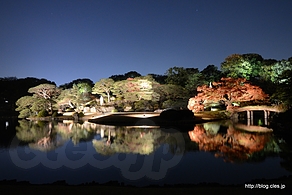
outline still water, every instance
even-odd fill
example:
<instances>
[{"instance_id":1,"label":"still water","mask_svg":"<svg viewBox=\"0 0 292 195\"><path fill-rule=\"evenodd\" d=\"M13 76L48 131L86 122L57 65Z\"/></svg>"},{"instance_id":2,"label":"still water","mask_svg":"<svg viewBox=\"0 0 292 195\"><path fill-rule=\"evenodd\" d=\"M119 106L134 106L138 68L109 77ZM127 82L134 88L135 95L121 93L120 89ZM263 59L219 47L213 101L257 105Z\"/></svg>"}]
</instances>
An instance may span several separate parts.
<instances>
[{"instance_id":1,"label":"still water","mask_svg":"<svg viewBox=\"0 0 292 195\"><path fill-rule=\"evenodd\" d=\"M255 179L272 179L291 175L291 169L289 161L291 150L286 140L275 136L272 132L256 133L237 129L231 121L223 121L198 124L188 131L181 131L175 128L163 128L152 126L108 126L86 122L81 124L70 121L56 122L33 122L29 121L1 120L0 139L0 181L7 180L28 181L34 184L52 183L58 181L64 181L69 184L95 183L106 183L112 181L127 185L142 186L172 184L196 184L200 183L243 184Z\"/></svg>"}]
</instances>

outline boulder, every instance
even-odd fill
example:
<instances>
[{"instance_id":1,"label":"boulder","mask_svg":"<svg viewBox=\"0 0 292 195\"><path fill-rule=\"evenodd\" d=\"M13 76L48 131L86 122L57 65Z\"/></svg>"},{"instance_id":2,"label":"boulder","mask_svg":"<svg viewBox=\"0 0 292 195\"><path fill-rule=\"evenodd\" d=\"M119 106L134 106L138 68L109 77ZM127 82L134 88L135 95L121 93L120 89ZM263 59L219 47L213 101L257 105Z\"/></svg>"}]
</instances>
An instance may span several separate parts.
<instances>
[{"instance_id":1,"label":"boulder","mask_svg":"<svg viewBox=\"0 0 292 195\"><path fill-rule=\"evenodd\" d=\"M194 113L193 115L192 111L188 110L178 110L172 109L169 109L165 110L160 113L160 117L165 120L184 120L193 119L194 117Z\"/></svg>"}]
</instances>

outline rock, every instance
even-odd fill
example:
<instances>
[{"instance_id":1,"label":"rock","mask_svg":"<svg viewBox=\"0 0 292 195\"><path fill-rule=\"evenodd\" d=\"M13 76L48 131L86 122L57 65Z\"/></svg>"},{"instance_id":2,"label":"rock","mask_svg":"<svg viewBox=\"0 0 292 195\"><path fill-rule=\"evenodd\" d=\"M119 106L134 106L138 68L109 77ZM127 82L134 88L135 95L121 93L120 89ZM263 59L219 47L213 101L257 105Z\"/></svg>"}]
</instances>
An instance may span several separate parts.
<instances>
[{"instance_id":1,"label":"rock","mask_svg":"<svg viewBox=\"0 0 292 195\"><path fill-rule=\"evenodd\" d=\"M124 111L126 112L131 110L133 108L130 106L126 106L128 107L125 107Z\"/></svg>"},{"instance_id":2,"label":"rock","mask_svg":"<svg viewBox=\"0 0 292 195\"><path fill-rule=\"evenodd\" d=\"M165 110L160 113L160 117L165 120L182 120L193 119L194 117L194 113L193 115L192 111L188 110L183 110L167 109L169 110Z\"/></svg>"}]
</instances>

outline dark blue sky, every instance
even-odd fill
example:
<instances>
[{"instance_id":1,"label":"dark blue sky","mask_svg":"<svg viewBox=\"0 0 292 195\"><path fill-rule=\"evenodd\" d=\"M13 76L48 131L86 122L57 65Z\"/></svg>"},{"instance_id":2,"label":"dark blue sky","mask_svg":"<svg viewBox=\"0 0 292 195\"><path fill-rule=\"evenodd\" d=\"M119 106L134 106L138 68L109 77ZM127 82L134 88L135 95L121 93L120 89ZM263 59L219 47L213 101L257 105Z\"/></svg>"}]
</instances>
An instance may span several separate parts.
<instances>
[{"instance_id":1,"label":"dark blue sky","mask_svg":"<svg viewBox=\"0 0 292 195\"><path fill-rule=\"evenodd\" d=\"M56 82L58 86L78 78L88 78L95 82L102 78L106 78L115 74L122 74L133 70L145 75L149 73L164 74L168 68L175 66L190 67L202 69L208 65L213 64L219 67L226 57L234 53L258 53L266 59L272 58L277 60L286 59L292 56L292 0L286 0L105 0L101 1L95 0L0 0L0 77L6 77L15 76L19 78L31 77L44 78Z\"/></svg>"}]
</instances>

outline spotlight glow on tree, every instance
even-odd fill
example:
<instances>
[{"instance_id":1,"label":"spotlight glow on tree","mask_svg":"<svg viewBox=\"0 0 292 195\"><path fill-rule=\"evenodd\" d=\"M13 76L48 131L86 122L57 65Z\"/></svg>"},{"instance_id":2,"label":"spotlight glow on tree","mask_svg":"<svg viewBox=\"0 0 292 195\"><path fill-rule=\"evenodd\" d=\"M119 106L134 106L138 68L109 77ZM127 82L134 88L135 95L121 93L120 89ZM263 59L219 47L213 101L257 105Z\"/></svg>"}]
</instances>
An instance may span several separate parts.
<instances>
[{"instance_id":1,"label":"spotlight glow on tree","mask_svg":"<svg viewBox=\"0 0 292 195\"><path fill-rule=\"evenodd\" d=\"M235 78L221 78L221 82L213 82L211 87L207 85L200 86L197 88L198 94L194 97L189 99L188 108L194 112L204 111L205 104L212 102L215 103L220 103L225 105L227 110L232 110L237 104L237 106L244 102L252 104L257 103L257 104L264 103L268 102L268 95L264 93L260 87L253 85L248 82L243 78L233 79Z\"/></svg>"}]
</instances>

